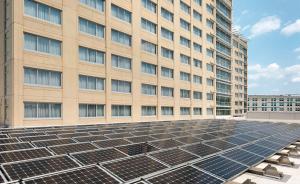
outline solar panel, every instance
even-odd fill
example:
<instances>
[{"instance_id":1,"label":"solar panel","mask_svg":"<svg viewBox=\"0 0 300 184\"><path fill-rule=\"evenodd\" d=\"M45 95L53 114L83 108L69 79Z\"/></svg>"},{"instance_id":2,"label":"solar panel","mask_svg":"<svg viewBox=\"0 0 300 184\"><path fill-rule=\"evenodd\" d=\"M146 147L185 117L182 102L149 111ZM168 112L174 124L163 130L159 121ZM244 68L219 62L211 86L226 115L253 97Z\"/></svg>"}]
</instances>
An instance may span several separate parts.
<instances>
[{"instance_id":1,"label":"solar panel","mask_svg":"<svg viewBox=\"0 0 300 184\"><path fill-rule=\"evenodd\" d=\"M243 139L249 141L249 142L257 140L258 139L251 136L244 134L238 134L240 135L236 135L235 137Z\"/></svg>"},{"instance_id":2,"label":"solar panel","mask_svg":"<svg viewBox=\"0 0 300 184\"><path fill-rule=\"evenodd\" d=\"M63 134L59 134L57 135L61 138L69 138L83 136L89 136L90 134L89 133L81 132L79 133L71 133Z\"/></svg>"},{"instance_id":3,"label":"solar panel","mask_svg":"<svg viewBox=\"0 0 300 184\"><path fill-rule=\"evenodd\" d=\"M11 138L12 137L19 137L32 136L36 136L45 135L45 133L41 132L31 132L29 133L13 133L9 134Z\"/></svg>"},{"instance_id":4,"label":"solar panel","mask_svg":"<svg viewBox=\"0 0 300 184\"><path fill-rule=\"evenodd\" d=\"M103 183L116 184L121 183L96 166L91 166L89 167L79 168L75 170L72 170L55 174L42 177L43 178L38 178L30 179L23 182L26 184L52 184L56 183L63 184L77 184L98 183Z\"/></svg>"},{"instance_id":5,"label":"solar panel","mask_svg":"<svg viewBox=\"0 0 300 184\"><path fill-rule=\"evenodd\" d=\"M2 138L4 139L0 139L0 144L4 144L11 143L20 142L16 139L18 138Z\"/></svg>"},{"instance_id":6,"label":"solar panel","mask_svg":"<svg viewBox=\"0 0 300 184\"><path fill-rule=\"evenodd\" d=\"M210 134L200 134L198 135L194 135L195 137L203 140L210 140L218 138Z\"/></svg>"},{"instance_id":7,"label":"solar panel","mask_svg":"<svg viewBox=\"0 0 300 184\"><path fill-rule=\"evenodd\" d=\"M24 162L20 162L5 164L3 166L4 170L11 180L17 180L31 177L50 173L64 170L74 168L79 166L79 165L67 156L59 156L55 157L50 157L41 159L25 161Z\"/></svg>"},{"instance_id":8,"label":"solar panel","mask_svg":"<svg viewBox=\"0 0 300 184\"><path fill-rule=\"evenodd\" d=\"M149 183L156 184L168 183L169 184L184 184L182 183L189 184L219 184L223 183L223 181L215 177L201 171L190 166L186 166L163 174L162 175L156 176L148 180Z\"/></svg>"},{"instance_id":9,"label":"solar panel","mask_svg":"<svg viewBox=\"0 0 300 184\"><path fill-rule=\"evenodd\" d=\"M149 142L151 144L159 148L164 149L175 147L183 145L183 144L175 140L171 139L166 139L168 140L161 140Z\"/></svg>"},{"instance_id":10,"label":"solar panel","mask_svg":"<svg viewBox=\"0 0 300 184\"><path fill-rule=\"evenodd\" d=\"M84 152L72 154L71 155L81 163L85 165L93 164L98 163L105 162L107 161L121 158L126 157L126 155L119 151L113 148L109 148L111 149L100 150L96 150Z\"/></svg>"},{"instance_id":11,"label":"solar panel","mask_svg":"<svg viewBox=\"0 0 300 184\"><path fill-rule=\"evenodd\" d=\"M231 159L246 165L251 166L252 166L264 160L264 158L252 153L245 151L241 149L235 149L228 152L222 154L222 156L224 156Z\"/></svg>"},{"instance_id":12,"label":"solar panel","mask_svg":"<svg viewBox=\"0 0 300 184\"><path fill-rule=\"evenodd\" d=\"M35 149L23 150L14 151L4 152L0 153L0 163L4 163L18 161L24 160L37 158L42 157L52 156L52 154L44 148L39 148Z\"/></svg>"},{"instance_id":13,"label":"solar panel","mask_svg":"<svg viewBox=\"0 0 300 184\"><path fill-rule=\"evenodd\" d=\"M229 149L237 146L235 145L225 141L219 140L213 140L211 141L206 142L203 144L207 144L207 145L215 147L221 150L224 150Z\"/></svg>"},{"instance_id":14,"label":"solar panel","mask_svg":"<svg viewBox=\"0 0 300 184\"><path fill-rule=\"evenodd\" d=\"M117 138L132 137L133 135L129 133L118 133L114 134L108 134L104 135L106 136L113 139L116 138Z\"/></svg>"},{"instance_id":15,"label":"solar panel","mask_svg":"<svg viewBox=\"0 0 300 184\"><path fill-rule=\"evenodd\" d=\"M192 135L186 132L171 132L170 134L174 135L178 137L186 136L190 136Z\"/></svg>"},{"instance_id":16,"label":"solar panel","mask_svg":"<svg viewBox=\"0 0 300 184\"><path fill-rule=\"evenodd\" d=\"M0 134L0 139L7 138L9 137L5 134Z\"/></svg>"},{"instance_id":17,"label":"solar panel","mask_svg":"<svg viewBox=\"0 0 300 184\"><path fill-rule=\"evenodd\" d=\"M104 140L108 139L107 137L100 135L96 135L98 136L87 136L75 137L74 139L79 142L90 142L100 140Z\"/></svg>"},{"instance_id":18,"label":"solar panel","mask_svg":"<svg viewBox=\"0 0 300 184\"><path fill-rule=\"evenodd\" d=\"M265 140L260 140L254 143L257 144L257 145L265 147L276 150L279 150L287 146L285 145L287 144L283 144L283 145L279 143L279 144Z\"/></svg>"},{"instance_id":19,"label":"solar panel","mask_svg":"<svg viewBox=\"0 0 300 184\"><path fill-rule=\"evenodd\" d=\"M173 166L187 162L193 160L200 158L196 156L187 152L176 148L177 149L173 149L159 152L151 154L151 156L152 156L161 161L169 165Z\"/></svg>"},{"instance_id":20,"label":"solar panel","mask_svg":"<svg viewBox=\"0 0 300 184\"><path fill-rule=\"evenodd\" d=\"M238 145L243 145L248 143L249 142L243 139L240 139L234 136L230 136L231 137L229 137L224 138L220 139L230 143Z\"/></svg>"},{"instance_id":21,"label":"solar panel","mask_svg":"<svg viewBox=\"0 0 300 184\"><path fill-rule=\"evenodd\" d=\"M253 144L248 145L244 146L241 148L247 151L251 152L264 157L268 157L275 153L276 153L276 151L271 149L269 149L265 147L260 146Z\"/></svg>"},{"instance_id":22,"label":"solar panel","mask_svg":"<svg viewBox=\"0 0 300 184\"><path fill-rule=\"evenodd\" d=\"M19 137L20 140L24 142L27 141L33 141L44 140L55 139L59 138L55 135L44 135L42 136L33 136Z\"/></svg>"},{"instance_id":23,"label":"solar panel","mask_svg":"<svg viewBox=\"0 0 300 184\"><path fill-rule=\"evenodd\" d=\"M120 146L116 147L116 148L124 153L126 153L126 154L131 156L140 154L154 151L158 150L158 149L152 146L147 143L140 143L136 144L132 144L130 145Z\"/></svg>"},{"instance_id":24,"label":"solar panel","mask_svg":"<svg viewBox=\"0 0 300 184\"><path fill-rule=\"evenodd\" d=\"M151 134L152 137L159 139L167 139L175 137L174 135L168 134Z\"/></svg>"},{"instance_id":25,"label":"solar panel","mask_svg":"<svg viewBox=\"0 0 300 184\"><path fill-rule=\"evenodd\" d=\"M51 140L35 141L31 143L38 147L44 147L58 145L64 144L68 144L75 143L75 141L71 139L68 138L64 139L59 139Z\"/></svg>"},{"instance_id":26,"label":"solar panel","mask_svg":"<svg viewBox=\"0 0 300 184\"><path fill-rule=\"evenodd\" d=\"M185 136L187 137L182 137L174 139L178 141L186 144L199 143L201 142L201 139L196 138L191 136Z\"/></svg>"},{"instance_id":27,"label":"solar panel","mask_svg":"<svg viewBox=\"0 0 300 184\"><path fill-rule=\"evenodd\" d=\"M51 146L48 148L56 154L65 154L69 153L85 151L90 150L97 149L97 147L89 143L78 143L74 144L62 145Z\"/></svg>"},{"instance_id":28,"label":"solar panel","mask_svg":"<svg viewBox=\"0 0 300 184\"><path fill-rule=\"evenodd\" d=\"M221 151L221 150L218 149L210 146L199 143L200 144L196 144L183 147L183 149L200 156L203 157L211 155Z\"/></svg>"},{"instance_id":29,"label":"solar panel","mask_svg":"<svg viewBox=\"0 0 300 184\"><path fill-rule=\"evenodd\" d=\"M126 139L130 141L132 142L137 143L152 141L155 140L155 139L149 136L139 136L137 137L131 137Z\"/></svg>"},{"instance_id":30,"label":"solar panel","mask_svg":"<svg viewBox=\"0 0 300 184\"><path fill-rule=\"evenodd\" d=\"M212 157L194 164L195 166L207 171L211 173L224 179L224 180L228 180L240 173L248 169L248 167L246 166L233 161L220 156L214 156Z\"/></svg>"},{"instance_id":31,"label":"solar panel","mask_svg":"<svg viewBox=\"0 0 300 184\"><path fill-rule=\"evenodd\" d=\"M101 131L93 131L89 132L89 134L94 135L98 135L111 134L115 132L108 130L103 130Z\"/></svg>"},{"instance_id":32,"label":"solar panel","mask_svg":"<svg viewBox=\"0 0 300 184\"><path fill-rule=\"evenodd\" d=\"M33 147L30 143L24 142L25 143L21 142L23 143L17 143L5 144L1 144L0 147L0 152L6 151L19 150L33 148Z\"/></svg>"},{"instance_id":33,"label":"solar panel","mask_svg":"<svg viewBox=\"0 0 300 184\"><path fill-rule=\"evenodd\" d=\"M131 143L123 139L111 139L109 140L99 141L95 141L94 144L98 145L98 146L103 148L114 147L116 146L129 144Z\"/></svg>"},{"instance_id":34,"label":"solar panel","mask_svg":"<svg viewBox=\"0 0 300 184\"><path fill-rule=\"evenodd\" d=\"M138 136L149 135L153 133L149 131L135 131L137 132L132 132L133 135Z\"/></svg>"},{"instance_id":35,"label":"solar panel","mask_svg":"<svg viewBox=\"0 0 300 184\"><path fill-rule=\"evenodd\" d=\"M161 170L167 168L166 166L146 156L136 156L138 157L133 157L118 161L112 162L113 163L104 164L103 167L104 167L120 178L125 181L133 180L133 179L141 177Z\"/></svg>"}]
</instances>

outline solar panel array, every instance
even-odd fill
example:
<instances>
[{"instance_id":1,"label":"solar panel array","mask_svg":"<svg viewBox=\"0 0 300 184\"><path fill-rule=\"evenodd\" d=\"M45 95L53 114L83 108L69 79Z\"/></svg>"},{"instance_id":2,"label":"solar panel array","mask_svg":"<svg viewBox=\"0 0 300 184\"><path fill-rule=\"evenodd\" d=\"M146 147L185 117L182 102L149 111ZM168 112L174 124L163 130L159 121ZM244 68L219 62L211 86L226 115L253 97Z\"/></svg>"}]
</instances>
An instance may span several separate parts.
<instances>
[{"instance_id":1,"label":"solar panel array","mask_svg":"<svg viewBox=\"0 0 300 184\"><path fill-rule=\"evenodd\" d=\"M189 183L212 184L225 183L271 156L292 143L300 139L300 124L292 124L246 121L218 120L195 120L191 121L176 121L133 123L103 124L93 125L63 126L9 129L4 128L0 129L0 183L8 182L25 183L48 183L129 183Z\"/></svg>"}]
</instances>

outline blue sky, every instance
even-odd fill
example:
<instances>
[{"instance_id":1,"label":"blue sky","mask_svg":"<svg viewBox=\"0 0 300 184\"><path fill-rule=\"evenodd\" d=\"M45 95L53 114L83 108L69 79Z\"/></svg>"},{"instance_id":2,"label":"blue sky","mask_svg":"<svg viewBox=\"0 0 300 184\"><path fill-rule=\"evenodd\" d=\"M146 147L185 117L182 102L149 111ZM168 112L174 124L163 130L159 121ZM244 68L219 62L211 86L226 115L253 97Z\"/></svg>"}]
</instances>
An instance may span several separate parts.
<instances>
[{"instance_id":1,"label":"blue sky","mask_svg":"<svg viewBox=\"0 0 300 184\"><path fill-rule=\"evenodd\" d=\"M300 94L300 0L233 0L234 11L233 13L234 27L242 33L245 37L249 38L248 62L249 94Z\"/></svg>"}]
</instances>

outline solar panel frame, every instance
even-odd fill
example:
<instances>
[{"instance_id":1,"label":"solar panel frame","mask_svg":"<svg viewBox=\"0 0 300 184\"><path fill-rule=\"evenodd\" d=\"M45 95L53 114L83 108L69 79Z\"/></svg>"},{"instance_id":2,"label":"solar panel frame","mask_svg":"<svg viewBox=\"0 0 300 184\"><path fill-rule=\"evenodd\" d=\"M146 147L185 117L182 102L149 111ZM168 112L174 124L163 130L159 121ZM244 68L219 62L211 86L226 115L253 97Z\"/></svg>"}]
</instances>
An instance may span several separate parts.
<instances>
[{"instance_id":1,"label":"solar panel frame","mask_svg":"<svg viewBox=\"0 0 300 184\"><path fill-rule=\"evenodd\" d=\"M94 141L93 144L95 144L99 147L102 148L117 147L115 146L126 145L130 144L132 143L124 139L120 138L116 139L111 139L100 141Z\"/></svg>"},{"instance_id":2,"label":"solar panel frame","mask_svg":"<svg viewBox=\"0 0 300 184\"><path fill-rule=\"evenodd\" d=\"M249 144L241 147L242 149L258 155L266 158L271 156L275 154L278 150L274 150L261 146L257 145L253 143L251 144Z\"/></svg>"},{"instance_id":3,"label":"solar panel frame","mask_svg":"<svg viewBox=\"0 0 300 184\"><path fill-rule=\"evenodd\" d=\"M206 157L221 152L221 150L217 148L206 145L201 143L197 143L197 144L188 145L183 147L180 147L184 150L197 155L201 157Z\"/></svg>"},{"instance_id":4,"label":"solar panel frame","mask_svg":"<svg viewBox=\"0 0 300 184\"><path fill-rule=\"evenodd\" d=\"M165 139L163 140L158 140L149 142L149 144L150 144L160 149L167 149L175 147L178 147L184 145L184 144L180 142L173 139Z\"/></svg>"},{"instance_id":5,"label":"solar panel frame","mask_svg":"<svg viewBox=\"0 0 300 184\"><path fill-rule=\"evenodd\" d=\"M58 139L50 140L34 141L31 143L37 147L45 147L59 145L65 144L69 144L76 143L73 139L69 138L66 138L62 139Z\"/></svg>"},{"instance_id":6,"label":"solar panel frame","mask_svg":"<svg viewBox=\"0 0 300 184\"><path fill-rule=\"evenodd\" d=\"M31 144L27 142L18 142L16 143L4 144L0 144L0 152L11 151L17 150L21 150L33 148L32 144Z\"/></svg>"},{"instance_id":7,"label":"solar panel frame","mask_svg":"<svg viewBox=\"0 0 300 184\"><path fill-rule=\"evenodd\" d=\"M209 145L209 146L217 148L221 150L224 150L231 149L237 146L237 145L224 141L220 139L216 139L218 140L212 140L203 142L203 144Z\"/></svg>"},{"instance_id":8,"label":"solar panel frame","mask_svg":"<svg viewBox=\"0 0 300 184\"><path fill-rule=\"evenodd\" d=\"M127 155L132 156L146 153L159 150L159 149L147 143L134 143L136 144L132 144L121 146L114 147L117 149Z\"/></svg>"},{"instance_id":9,"label":"solar panel frame","mask_svg":"<svg viewBox=\"0 0 300 184\"><path fill-rule=\"evenodd\" d=\"M77 152L92 150L98 149L99 148L90 143L75 143L71 144L67 144L52 146L47 147L54 153L58 155L61 154L65 154Z\"/></svg>"},{"instance_id":10,"label":"solar panel frame","mask_svg":"<svg viewBox=\"0 0 300 184\"><path fill-rule=\"evenodd\" d=\"M221 156L225 157L230 159L248 166L252 166L256 165L264 160L265 158L255 154L239 148L237 148L221 154Z\"/></svg>"}]
</instances>

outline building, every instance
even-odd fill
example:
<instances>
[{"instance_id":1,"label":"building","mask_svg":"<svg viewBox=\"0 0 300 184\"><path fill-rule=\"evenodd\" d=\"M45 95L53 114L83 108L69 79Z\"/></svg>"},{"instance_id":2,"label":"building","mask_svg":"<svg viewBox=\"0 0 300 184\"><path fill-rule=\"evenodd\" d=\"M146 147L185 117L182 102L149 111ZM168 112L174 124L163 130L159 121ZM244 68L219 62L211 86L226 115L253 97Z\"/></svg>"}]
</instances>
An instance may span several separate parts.
<instances>
[{"instance_id":1,"label":"building","mask_svg":"<svg viewBox=\"0 0 300 184\"><path fill-rule=\"evenodd\" d=\"M52 125L85 124L111 122L123 122L213 118L217 115L231 115L234 108L232 87L233 83L228 77L232 77L234 72L232 62L232 0L182 0L178 1L168 0L134 0L129 1L117 0L2 0L0 6L0 76L0 122L4 122L6 126L18 127Z\"/></svg>"}]
</instances>

